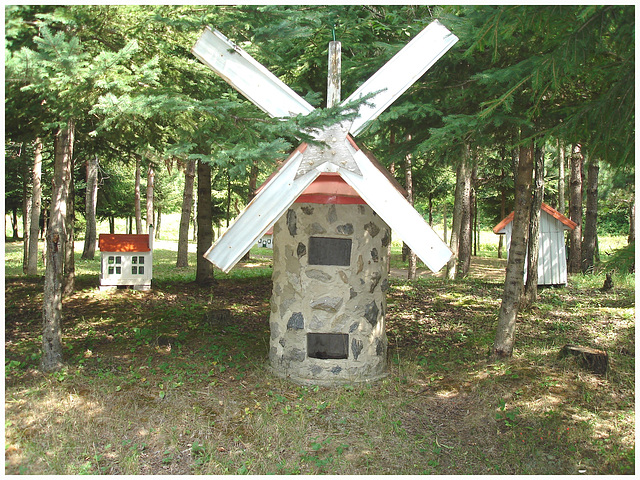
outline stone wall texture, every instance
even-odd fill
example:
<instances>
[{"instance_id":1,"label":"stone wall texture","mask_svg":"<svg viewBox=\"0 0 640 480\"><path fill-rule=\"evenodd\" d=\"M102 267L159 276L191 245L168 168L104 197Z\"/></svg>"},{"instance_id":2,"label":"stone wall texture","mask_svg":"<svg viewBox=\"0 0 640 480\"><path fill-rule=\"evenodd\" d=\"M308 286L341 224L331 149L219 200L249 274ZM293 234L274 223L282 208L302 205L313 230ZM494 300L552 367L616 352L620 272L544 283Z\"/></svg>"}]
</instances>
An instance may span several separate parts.
<instances>
[{"instance_id":1,"label":"stone wall texture","mask_svg":"<svg viewBox=\"0 0 640 480\"><path fill-rule=\"evenodd\" d=\"M335 385L376 380L386 375L386 361L387 341L385 330L388 252L392 232L382 219L367 205L344 205L295 203L274 225L274 259L270 325L271 332L269 356L272 370L278 375L300 383ZM351 239L350 255L348 249L348 242L332 239ZM308 336L309 333L342 335L320 335ZM313 262L324 264L309 265L310 255Z\"/></svg>"}]
</instances>

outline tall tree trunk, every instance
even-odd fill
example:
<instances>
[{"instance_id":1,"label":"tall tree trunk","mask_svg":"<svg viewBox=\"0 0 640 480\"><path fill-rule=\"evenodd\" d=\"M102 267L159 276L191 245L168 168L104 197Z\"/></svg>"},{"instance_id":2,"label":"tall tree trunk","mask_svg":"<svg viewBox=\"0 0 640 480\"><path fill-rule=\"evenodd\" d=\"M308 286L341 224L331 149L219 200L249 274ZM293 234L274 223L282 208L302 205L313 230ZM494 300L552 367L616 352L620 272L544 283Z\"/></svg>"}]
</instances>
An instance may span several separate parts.
<instances>
[{"instance_id":1,"label":"tall tree trunk","mask_svg":"<svg viewBox=\"0 0 640 480\"><path fill-rule=\"evenodd\" d=\"M634 243L635 241L635 201L633 200L630 206L629 211L629 225L628 244Z\"/></svg>"},{"instance_id":2,"label":"tall tree trunk","mask_svg":"<svg viewBox=\"0 0 640 480\"><path fill-rule=\"evenodd\" d=\"M154 195L155 173L152 163L149 163L147 175L146 194L146 231L149 232L149 226L153 225L154 217Z\"/></svg>"},{"instance_id":3,"label":"tall tree trunk","mask_svg":"<svg viewBox=\"0 0 640 480\"><path fill-rule=\"evenodd\" d=\"M93 155L86 161L86 179L85 210L86 226L83 253L81 259L93 259L95 255L96 240L97 234L96 215L98 184L98 155Z\"/></svg>"},{"instance_id":4,"label":"tall tree trunk","mask_svg":"<svg viewBox=\"0 0 640 480\"><path fill-rule=\"evenodd\" d=\"M136 155L135 183L134 190L134 204L135 210L136 230L136 234L143 234L142 229L141 204L141 171L140 173L141 164L140 166L141 161L140 157Z\"/></svg>"},{"instance_id":5,"label":"tall tree trunk","mask_svg":"<svg viewBox=\"0 0 640 480\"><path fill-rule=\"evenodd\" d=\"M61 129L57 132L55 139L54 158L54 177L46 246L47 256L44 285L43 310L43 324L41 369L45 371L59 370L62 366L62 290L64 253L66 242L67 197L69 192L74 135L74 121L69 121L67 128Z\"/></svg>"},{"instance_id":6,"label":"tall tree trunk","mask_svg":"<svg viewBox=\"0 0 640 480\"><path fill-rule=\"evenodd\" d=\"M462 162L458 165L456 173L456 185L454 199L454 206L452 226L450 241L450 248L452 251L453 255L447 264L445 278L452 280L455 278L458 259L458 255L459 243L458 239L460 234L463 206L463 201L462 197L464 188L464 178L466 175L466 161L463 156Z\"/></svg>"},{"instance_id":7,"label":"tall tree trunk","mask_svg":"<svg viewBox=\"0 0 640 480\"><path fill-rule=\"evenodd\" d=\"M414 203L412 172L412 163L413 157L410 153L405 156L405 188L407 192L407 200L413 207ZM407 277L410 281L416 278L417 264L417 256L407 245L406 249L408 258L408 268ZM407 135L406 141L411 141L411 135Z\"/></svg>"},{"instance_id":8,"label":"tall tree trunk","mask_svg":"<svg viewBox=\"0 0 640 480\"><path fill-rule=\"evenodd\" d=\"M559 164L558 185L558 211L564 215L566 214L565 197L565 148L563 143L559 138L557 143L558 147L558 160Z\"/></svg>"},{"instance_id":9,"label":"tall tree trunk","mask_svg":"<svg viewBox=\"0 0 640 480\"><path fill-rule=\"evenodd\" d=\"M23 191L22 198L23 196L22 208L23 230L23 273L27 274L28 266L28 260L29 256L28 254L30 230L30 222L32 203L32 195L30 195L28 183L29 176L29 168L28 164L24 158L22 158L23 175ZM26 148L25 150L26 143L23 142L20 154L21 158L25 155Z\"/></svg>"},{"instance_id":10,"label":"tall tree trunk","mask_svg":"<svg viewBox=\"0 0 640 480\"><path fill-rule=\"evenodd\" d=\"M64 267L63 268L64 273L63 284L63 297L71 296L75 288L75 202L74 160L71 154L70 167L70 171L69 190L67 198L66 240Z\"/></svg>"},{"instance_id":11,"label":"tall tree trunk","mask_svg":"<svg viewBox=\"0 0 640 480\"><path fill-rule=\"evenodd\" d=\"M114 234L115 232L115 218L114 216L110 216L108 217L109 223L109 232L110 234Z\"/></svg>"},{"instance_id":12,"label":"tall tree trunk","mask_svg":"<svg viewBox=\"0 0 640 480\"><path fill-rule=\"evenodd\" d=\"M387 273L389 274L391 271L392 246L391 240L387 248L387 253L389 261L387 263ZM389 171L392 177L395 177L395 168L396 170L395 162L391 162L389 167ZM395 143L395 132L391 130L390 135L390 143L391 145Z\"/></svg>"},{"instance_id":13,"label":"tall tree trunk","mask_svg":"<svg viewBox=\"0 0 640 480\"><path fill-rule=\"evenodd\" d=\"M249 192L247 196L246 205L250 203L256 195L257 185L257 179L259 171L257 164L253 164L250 169L249 184ZM243 262L249 262L251 259L251 251L249 250L243 257L241 260Z\"/></svg>"},{"instance_id":14,"label":"tall tree trunk","mask_svg":"<svg viewBox=\"0 0 640 480\"><path fill-rule=\"evenodd\" d=\"M582 153L580 144L575 144L572 150L572 154L570 160L571 165L570 188L570 204L569 208L570 214L570 219L577 224L576 228L570 232L569 250L568 269L568 273L572 274L581 273L582 248L581 244L582 236L582 190L583 178L582 174L584 157Z\"/></svg>"},{"instance_id":15,"label":"tall tree trunk","mask_svg":"<svg viewBox=\"0 0 640 480\"><path fill-rule=\"evenodd\" d=\"M597 241L597 214L599 161L597 158L591 157L588 162L586 207L584 229L583 228L584 236L582 243L582 273L591 273L594 266L594 258L596 253Z\"/></svg>"},{"instance_id":16,"label":"tall tree trunk","mask_svg":"<svg viewBox=\"0 0 640 480\"><path fill-rule=\"evenodd\" d=\"M500 218L500 219L504 219L506 215L506 192L503 185L501 192ZM502 254L504 246L504 235L499 235L498 258L503 258ZM504 169L500 178L504 180L505 175L504 174Z\"/></svg>"},{"instance_id":17,"label":"tall tree trunk","mask_svg":"<svg viewBox=\"0 0 640 480\"><path fill-rule=\"evenodd\" d=\"M210 285L215 282L213 275L213 264L203 257L213 242L212 215L211 184L211 165L202 161L198 161L197 171L198 179L198 186L197 190L198 194L197 223L198 230L197 247L196 283L202 286Z\"/></svg>"},{"instance_id":18,"label":"tall tree trunk","mask_svg":"<svg viewBox=\"0 0 640 480\"><path fill-rule=\"evenodd\" d=\"M472 176L471 159L471 146L465 143L465 149L463 162L465 166L461 172L463 173L462 177L458 179L461 187L461 212L460 227L458 239L458 264L455 277L459 279L467 277L470 266L472 239L471 194L472 189L471 180Z\"/></svg>"},{"instance_id":19,"label":"tall tree trunk","mask_svg":"<svg viewBox=\"0 0 640 480\"><path fill-rule=\"evenodd\" d=\"M32 192L31 215L28 254L27 271L27 275L37 275L38 243L42 202L42 187L41 183L42 169L42 153L43 147L41 138L36 138L35 145L33 170L32 179Z\"/></svg>"},{"instance_id":20,"label":"tall tree trunk","mask_svg":"<svg viewBox=\"0 0 640 480\"><path fill-rule=\"evenodd\" d=\"M162 214L162 207L158 206L156 210L156 222L154 226L154 238L157 240L161 239L160 238L161 216Z\"/></svg>"},{"instance_id":21,"label":"tall tree trunk","mask_svg":"<svg viewBox=\"0 0 640 480\"><path fill-rule=\"evenodd\" d=\"M448 225L447 224L448 221L447 216L447 207L446 202L443 202L443 240L446 244L447 243L447 239L448 233L447 229Z\"/></svg>"},{"instance_id":22,"label":"tall tree trunk","mask_svg":"<svg viewBox=\"0 0 640 480\"><path fill-rule=\"evenodd\" d=\"M534 172L535 182L530 213L529 236L527 259L527 271L523 297L521 307L523 307L533 304L537 299L538 270L539 258L540 217L544 191L544 149L540 146L535 146L535 168Z\"/></svg>"},{"instance_id":23,"label":"tall tree trunk","mask_svg":"<svg viewBox=\"0 0 640 480\"><path fill-rule=\"evenodd\" d=\"M181 215L179 230L178 249L176 267L188 267L188 245L189 223L191 215L193 203L193 189L195 174L195 160L188 160L185 166L185 177Z\"/></svg>"},{"instance_id":24,"label":"tall tree trunk","mask_svg":"<svg viewBox=\"0 0 640 480\"><path fill-rule=\"evenodd\" d=\"M479 242L479 232L477 226L477 197L476 193L477 173L478 168L477 165L477 161L474 161L474 167L472 172L471 183L471 190L470 203L471 215L470 213L471 221L471 227L473 238L473 256L477 256L477 250Z\"/></svg>"},{"instance_id":25,"label":"tall tree trunk","mask_svg":"<svg viewBox=\"0 0 640 480\"><path fill-rule=\"evenodd\" d=\"M493 347L493 355L497 357L508 357L512 356L515 340L515 329L520 299L523 287L524 266L526 261L529 230L528 226L531 206L531 189L533 166L533 144L521 146L515 186L515 202L513 226L502 301L499 313L497 329Z\"/></svg>"},{"instance_id":26,"label":"tall tree trunk","mask_svg":"<svg viewBox=\"0 0 640 480\"><path fill-rule=\"evenodd\" d=\"M12 212L11 221L13 233L13 235L12 239L15 241L19 240L18 225L17 208L13 208Z\"/></svg>"}]
</instances>

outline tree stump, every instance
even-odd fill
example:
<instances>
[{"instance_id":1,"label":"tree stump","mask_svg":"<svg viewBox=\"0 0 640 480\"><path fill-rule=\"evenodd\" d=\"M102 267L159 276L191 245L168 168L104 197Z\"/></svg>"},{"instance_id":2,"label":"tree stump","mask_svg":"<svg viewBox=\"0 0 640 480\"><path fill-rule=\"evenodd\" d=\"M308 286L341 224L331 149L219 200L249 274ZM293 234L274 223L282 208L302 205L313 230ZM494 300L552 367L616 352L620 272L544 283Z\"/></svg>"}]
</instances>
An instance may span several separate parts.
<instances>
[{"instance_id":1,"label":"tree stump","mask_svg":"<svg viewBox=\"0 0 640 480\"><path fill-rule=\"evenodd\" d=\"M588 347L579 346L567 344L562 349L560 352L560 357L563 358L569 355L577 357L585 368L597 374L605 374L608 368L608 355L605 351L593 349Z\"/></svg>"},{"instance_id":2,"label":"tree stump","mask_svg":"<svg viewBox=\"0 0 640 480\"><path fill-rule=\"evenodd\" d=\"M612 289L613 287L612 274L610 273L606 273L606 278L602 288L599 290L603 291L607 291Z\"/></svg>"}]
</instances>

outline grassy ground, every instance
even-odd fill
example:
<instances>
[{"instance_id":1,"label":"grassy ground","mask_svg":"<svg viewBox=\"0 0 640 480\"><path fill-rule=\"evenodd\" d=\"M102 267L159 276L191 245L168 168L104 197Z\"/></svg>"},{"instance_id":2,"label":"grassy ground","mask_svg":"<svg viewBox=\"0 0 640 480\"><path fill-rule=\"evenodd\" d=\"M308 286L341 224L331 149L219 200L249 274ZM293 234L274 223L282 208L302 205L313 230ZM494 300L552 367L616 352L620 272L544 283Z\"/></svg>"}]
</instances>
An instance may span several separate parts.
<instances>
[{"instance_id":1,"label":"grassy ground","mask_svg":"<svg viewBox=\"0 0 640 480\"><path fill-rule=\"evenodd\" d=\"M193 268L177 270L171 244L160 243L154 254L154 286L148 293L129 290L98 293L98 260L77 262L77 292L64 303L65 370L48 376L38 372L43 279L22 277L20 244L7 243L5 261L5 450L7 474L224 474L393 474L628 474L634 472L635 441L635 321L634 276L615 274L613 291L601 292L604 274L573 277L566 288L540 290L540 302L519 317L515 355L508 363L492 363L487 356L494 334L505 263L492 251L473 261L471 279L446 283L441 278L426 276L413 283L392 278L388 298L389 376L377 383L336 388L302 387L272 376L267 369L270 268L267 250L254 250L255 261L218 278L218 284L204 289L193 284ZM609 353L611 368L605 376L591 374L571 359L558 359L558 352L567 342L604 349ZM402 267L395 249L393 268Z\"/></svg>"}]
</instances>

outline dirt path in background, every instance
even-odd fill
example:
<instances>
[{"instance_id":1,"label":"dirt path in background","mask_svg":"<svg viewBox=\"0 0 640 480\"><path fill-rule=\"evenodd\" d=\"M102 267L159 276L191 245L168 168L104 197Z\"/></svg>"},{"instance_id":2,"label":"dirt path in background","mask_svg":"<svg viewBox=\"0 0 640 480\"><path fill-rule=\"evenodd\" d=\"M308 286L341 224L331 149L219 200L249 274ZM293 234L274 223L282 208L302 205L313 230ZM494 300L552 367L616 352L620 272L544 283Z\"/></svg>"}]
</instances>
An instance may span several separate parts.
<instances>
[{"instance_id":1,"label":"dirt path in background","mask_svg":"<svg viewBox=\"0 0 640 480\"><path fill-rule=\"evenodd\" d=\"M472 257L469 274L469 278L482 279L489 282L504 282L507 260L503 259L482 257ZM436 277L441 278L444 276L445 268L435 274L431 272L428 268L424 267L417 270L417 277ZM392 268L389 277L407 279L407 268Z\"/></svg>"}]
</instances>

